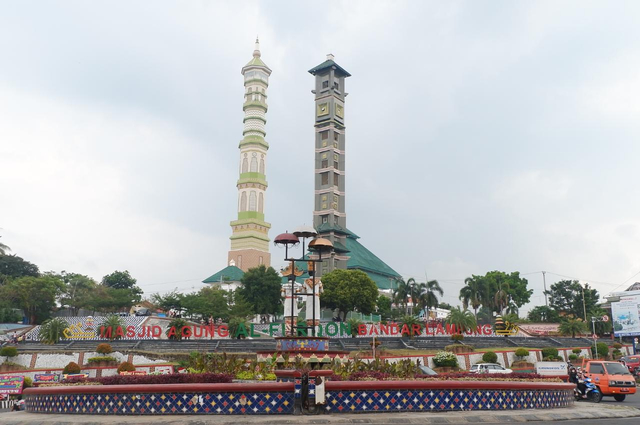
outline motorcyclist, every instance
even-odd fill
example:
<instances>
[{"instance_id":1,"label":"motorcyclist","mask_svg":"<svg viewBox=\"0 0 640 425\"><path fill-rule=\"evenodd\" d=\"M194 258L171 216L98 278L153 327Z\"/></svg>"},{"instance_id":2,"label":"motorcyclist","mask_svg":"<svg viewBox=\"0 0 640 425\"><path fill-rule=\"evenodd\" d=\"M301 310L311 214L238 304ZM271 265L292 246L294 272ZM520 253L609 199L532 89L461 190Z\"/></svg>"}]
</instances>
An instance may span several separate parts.
<instances>
[{"instance_id":1,"label":"motorcyclist","mask_svg":"<svg viewBox=\"0 0 640 425\"><path fill-rule=\"evenodd\" d=\"M578 372L576 368L572 367L571 368L569 372L569 382L576 384L576 386L577 390L582 397L586 396L585 395L586 386L583 380L581 373Z\"/></svg>"}]
</instances>

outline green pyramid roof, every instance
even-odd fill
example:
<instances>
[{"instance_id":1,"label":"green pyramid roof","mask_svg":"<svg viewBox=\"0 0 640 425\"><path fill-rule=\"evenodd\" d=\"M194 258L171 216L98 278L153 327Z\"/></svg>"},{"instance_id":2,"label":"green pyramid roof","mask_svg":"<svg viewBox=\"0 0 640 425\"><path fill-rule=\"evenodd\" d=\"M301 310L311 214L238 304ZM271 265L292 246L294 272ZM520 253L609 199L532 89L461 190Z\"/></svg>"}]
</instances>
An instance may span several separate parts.
<instances>
[{"instance_id":1,"label":"green pyramid roof","mask_svg":"<svg viewBox=\"0 0 640 425\"><path fill-rule=\"evenodd\" d=\"M347 269L358 269L363 271L372 278L380 289L388 289L392 287L392 284L395 279L401 277L400 274L395 271L360 243L356 237L346 237L346 247L349 251L350 258L347 262Z\"/></svg>"},{"instance_id":2,"label":"green pyramid roof","mask_svg":"<svg viewBox=\"0 0 640 425\"><path fill-rule=\"evenodd\" d=\"M354 237L356 238L360 237L349 230L337 224L331 224L328 222L322 223L315 228L318 233L327 233L332 231L336 233Z\"/></svg>"},{"instance_id":3,"label":"green pyramid roof","mask_svg":"<svg viewBox=\"0 0 640 425\"><path fill-rule=\"evenodd\" d=\"M240 282L244 274L242 270L235 266L228 266L211 276L204 280L203 279L203 283L218 283L226 281L234 282L236 281Z\"/></svg>"},{"instance_id":4,"label":"green pyramid roof","mask_svg":"<svg viewBox=\"0 0 640 425\"><path fill-rule=\"evenodd\" d=\"M329 59L324 62L308 71L310 74L315 75L324 70L332 67L336 67L336 73L341 74L346 77L350 77L352 75L341 67L334 61Z\"/></svg>"},{"instance_id":5,"label":"green pyramid roof","mask_svg":"<svg viewBox=\"0 0 640 425\"><path fill-rule=\"evenodd\" d=\"M253 66L257 66L264 67L270 70L268 66L263 62L259 56L255 56L244 66L246 67Z\"/></svg>"}]
</instances>

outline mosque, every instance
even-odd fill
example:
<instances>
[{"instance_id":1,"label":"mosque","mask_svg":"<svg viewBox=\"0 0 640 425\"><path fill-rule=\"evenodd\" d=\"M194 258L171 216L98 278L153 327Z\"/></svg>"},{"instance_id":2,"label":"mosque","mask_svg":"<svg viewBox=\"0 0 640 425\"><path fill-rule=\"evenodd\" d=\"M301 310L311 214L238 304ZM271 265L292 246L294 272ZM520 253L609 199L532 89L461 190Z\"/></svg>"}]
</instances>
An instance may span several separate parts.
<instances>
[{"instance_id":1,"label":"mosque","mask_svg":"<svg viewBox=\"0 0 640 425\"><path fill-rule=\"evenodd\" d=\"M345 80L352 75L334 61L334 55L327 55L326 61L308 71L315 77L314 97L315 107L315 160L313 225L319 236L332 241L335 254L322 263L319 275L338 269L358 269L364 271L377 285L379 289L389 289L400 275L359 242L359 236L347 229L347 217L345 209L345 154L346 150L345 103ZM232 230L230 249L228 253L227 266L202 282L210 284L222 284L223 289L237 289L244 273L249 269L263 264L268 267L271 263L268 232L271 226L265 219L264 211L267 186L266 178L268 145L265 139L266 133L267 91L272 70L262 61L258 40L256 40L253 57L242 69L245 90L243 107L244 115L243 137L239 144L240 155L239 164L237 219L230 223Z\"/></svg>"}]
</instances>

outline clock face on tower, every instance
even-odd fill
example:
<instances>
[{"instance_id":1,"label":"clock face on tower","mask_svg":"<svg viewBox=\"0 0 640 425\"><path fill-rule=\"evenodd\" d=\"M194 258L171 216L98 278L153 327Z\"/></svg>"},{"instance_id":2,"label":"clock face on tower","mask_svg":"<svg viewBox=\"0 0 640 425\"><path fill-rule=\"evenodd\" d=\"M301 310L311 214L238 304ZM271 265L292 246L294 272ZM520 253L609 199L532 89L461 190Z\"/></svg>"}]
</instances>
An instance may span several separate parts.
<instances>
[{"instance_id":1,"label":"clock face on tower","mask_svg":"<svg viewBox=\"0 0 640 425\"><path fill-rule=\"evenodd\" d=\"M329 112L329 108L327 103L321 103L323 104L318 104L317 109L317 114L318 116L327 115Z\"/></svg>"},{"instance_id":2,"label":"clock face on tower","mask_svg":"<svg viewBox=\"0 0 640 425\"><path fill-rule=\"evenodd\" d=\"M336 104L336 115L341 118L343 118L344 114L344 108L342 105L338 104Z\"/></svg>"}]
</instances>

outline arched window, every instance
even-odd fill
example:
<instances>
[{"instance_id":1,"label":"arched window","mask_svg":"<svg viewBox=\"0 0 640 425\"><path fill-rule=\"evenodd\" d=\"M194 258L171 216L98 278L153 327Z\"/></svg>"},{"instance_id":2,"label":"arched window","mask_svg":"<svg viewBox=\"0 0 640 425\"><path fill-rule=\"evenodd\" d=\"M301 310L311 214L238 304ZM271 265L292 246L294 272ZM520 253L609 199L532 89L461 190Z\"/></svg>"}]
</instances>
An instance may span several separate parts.
<instances>
[{"instance_id":1,"label":"arched window","mask_svg":"<svg viewBox=\"0 0 640 425\"><path fill-rule=\"evenodd\" d=\"M255 191L251 191L249 197L249 211L256 211L256 202L257 200L256 193Z\"/></svg>"},{"instance_id":2,"label":"arched window","mask_svg":"<svg viewBox=\"0 0 640 425\"><path fill-rule=\"evenodd\" d=\"M264 155L262 155L260 162L260 166L259 171L261 174L265 174L265 166Z\"/></svg>"},{"instance_id":3,"label":"arched window","mask_svg":"<svg viewBox=\"0 0 640 425\"><path fill-rule=\"evenodd\" d=\"M247 209L247 197L246 192L242 192L241 197L240 207L240 211L246 211Z\"/></svg>"},{"instance_id":4,"label":"arched window","mask_svg":"<svg viewBox=\"0 0 640 425\"><path fill-rule=\"evenodd\" d=\"M259 194L258 207L258 211L262 213L263 213L264 200L264 196L262 192L260 193Z\"/></svg>"},{"instance_id":5,"label":"arched window","mask_svg":"<svg viewBox=\"0 0 640 425\"><path fill-rule=\"evenodd\" d=\"M252 172L256 172L258 171L258 167L257 154L254 152L252 155L250 167L250 171Z\"/></svg>"},{"instance_id":6,"label":"arched window","mask_svg":"<svg viewBox=\"0 0 640 425\"><path fill-rule=\"evenodd\" d=\"M242 171L240 172L244 173L248 172L248 163L247 154L244 154L244 157L242 163Z\"/></svg>"}]
</instances>

